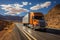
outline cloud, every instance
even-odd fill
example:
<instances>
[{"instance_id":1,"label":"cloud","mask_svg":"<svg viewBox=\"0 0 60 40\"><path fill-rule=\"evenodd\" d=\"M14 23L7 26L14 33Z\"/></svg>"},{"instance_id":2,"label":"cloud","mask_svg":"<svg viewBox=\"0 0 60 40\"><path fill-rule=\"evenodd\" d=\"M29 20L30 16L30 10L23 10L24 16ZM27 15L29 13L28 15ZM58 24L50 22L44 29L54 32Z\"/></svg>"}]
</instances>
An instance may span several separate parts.
<instances>
[{"instance_id":1,"label":"cloud","mask_svg":"<svg viewBox=\"0 0 60 40\"><path fill-rule=\"evenodd\" d=\"M28 2L22 2L23 5L28 5Z\"/></svg>"},{"instance_id":2,"label":"cloud","mask_svg":"<svg viewBox=\"0 0 60 40\"><path fill-rule=\"evenodd\" d=\"M30 8L32 10L36 10L40 9L40 5L38 4Z\"/></svg>"},{"instance_id":3,"label":"cloud","mask_svg":"<svg viewBox=\"0 0 60 40\"><path fill-rule=\"evenodd\" d=\"M42 8L47 7L51 5L51 2L47 1L49 2L46 2L42 4L41 5Z\"/></svg>"},{"instance_id":4,"label":"cloud","mask_svg":"<svg viewBox=\"0 0 60 40\"><path fill-rule=\"evenodd\" d=\"M31 3L30 1L29 5L33 4Z\"/></svg>"},{"instance_id":5,"label":"cloud","mask_svg":"<svg viewBox=\"0 0 60 40\"><path fill-rule=\"evenodd\" d=\"M38 4L34 6L33 6L29 9L33 10L37 10L42 8L46 8L51 5L51 2L50 1L40 4Z\"/></svg>"},{"instance_id":6,"label":"cloud","mask_svg":"<svg viewBox=\"0 0 60 40\"><path fill-rule=\"evenodd\" d=\"M23 7L25 5L17 4L13 4L14 6Z\"/></svg>"},{"instance_id":7,"label":"cloud","mask_svg":"<svg viewBox=\"0 0 60 40\"><path fill-rule=\"evenodd\" d=\"M29 2L22 2L22 5L31 5L33 3Z\"/></svg>"},{"instance_id":8,"label":"cloud","mask_svg":"<svg viewBox=\"0 0 60 40\"><path fill-rule=\"evenodd\" d=\"M18 14L22 12L28 12L30 11L24 8L23 7L22 9L23 5L17 4L9 4L7 5L0 5L2 8L0 8L6 11L5 15L6 14L12 14L10 15Z\"/></svg>"},{"instance_id":9,"label":"cloud","mask_svg":"<svg viewBox=\"0 0 60 40\"><path fill-rule=\"evenodd\" d=\"M15 16L17 14L13 14L3 13L5 14Z\"/></svg>"}]
</instances>

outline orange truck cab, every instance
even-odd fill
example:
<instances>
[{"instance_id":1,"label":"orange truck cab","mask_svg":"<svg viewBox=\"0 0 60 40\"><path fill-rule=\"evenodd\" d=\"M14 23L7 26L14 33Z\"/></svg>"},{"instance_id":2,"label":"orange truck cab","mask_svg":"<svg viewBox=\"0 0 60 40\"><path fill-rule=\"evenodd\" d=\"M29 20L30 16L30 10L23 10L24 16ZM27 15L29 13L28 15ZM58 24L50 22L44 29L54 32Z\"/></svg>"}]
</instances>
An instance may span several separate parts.
<instances>
[{"instance_id":1,"label":"orange truck cab","mask_svg":"<svg viewBox=\"0 0 60 40\"><path fill-rule=\"evenodd\" d=\"M42 13L38 12L31 12L29 13L23 17L23 25L33 28L37 29L41 27L44 27L45 26L44 22L45 23L44 19L44 15Z\"/></svg>"}]
</instances>

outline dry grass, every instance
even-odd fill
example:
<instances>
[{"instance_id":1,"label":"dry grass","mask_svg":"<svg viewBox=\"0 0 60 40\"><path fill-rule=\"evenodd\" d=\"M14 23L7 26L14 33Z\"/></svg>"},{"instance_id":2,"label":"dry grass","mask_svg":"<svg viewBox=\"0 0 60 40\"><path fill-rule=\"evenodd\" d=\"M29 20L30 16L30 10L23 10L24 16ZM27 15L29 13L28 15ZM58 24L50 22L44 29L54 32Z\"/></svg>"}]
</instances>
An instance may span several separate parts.
<instances>
[{"instance_id":1,"label":"dry grass","mask_svg":"<svg viewBox=\"0 0 60 40\"><path fill-rule=\"evenodd\" d=\"M0 30L7 29L11 27L13 23L14 22L11 22L0 20Z\"/></svg>"}]
</instances>

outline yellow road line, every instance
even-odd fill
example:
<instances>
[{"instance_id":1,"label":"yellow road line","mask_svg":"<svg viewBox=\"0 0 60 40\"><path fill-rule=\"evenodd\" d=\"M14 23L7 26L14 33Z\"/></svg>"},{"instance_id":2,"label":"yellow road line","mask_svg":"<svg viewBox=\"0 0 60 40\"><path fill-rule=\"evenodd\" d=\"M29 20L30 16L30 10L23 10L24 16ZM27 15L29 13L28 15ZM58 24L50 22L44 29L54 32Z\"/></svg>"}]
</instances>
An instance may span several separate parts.
<instances>
[{"instance_id":1,"label":"yellow road line","mask_svg":"<svg viewBox=\"0 0 60 40\"><path fill-rule=\"evenodd\" d=\"M34 37L29 33L24 30L29 36L35 40L38 40Z\"/></svg>"}]
</instances>

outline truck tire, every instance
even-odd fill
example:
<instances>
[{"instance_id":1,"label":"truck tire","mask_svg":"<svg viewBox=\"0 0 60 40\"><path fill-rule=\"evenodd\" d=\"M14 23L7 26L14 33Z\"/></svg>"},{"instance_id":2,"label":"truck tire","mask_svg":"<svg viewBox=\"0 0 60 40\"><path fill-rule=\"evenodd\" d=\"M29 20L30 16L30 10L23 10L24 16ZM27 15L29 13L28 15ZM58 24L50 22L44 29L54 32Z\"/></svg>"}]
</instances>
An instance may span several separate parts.
<instances>
[{"instance_id":1,"label":"truck tire","mask_svg":"<svg viewBox=\"0 0 60 40\"><path fill-rule=\"evenodd\" d=\"M23 24L23 26L28 26L28 24Z\"/></svg>"},{"instance_id":2,"label":"truck tire","mask_svg":"<svg viewBox=\"0 0 60 40\"><path fill-rule=\"evenodd\" d=\"M25 26L25 24L22 25Z\"/></svg>"}]
</instances>

